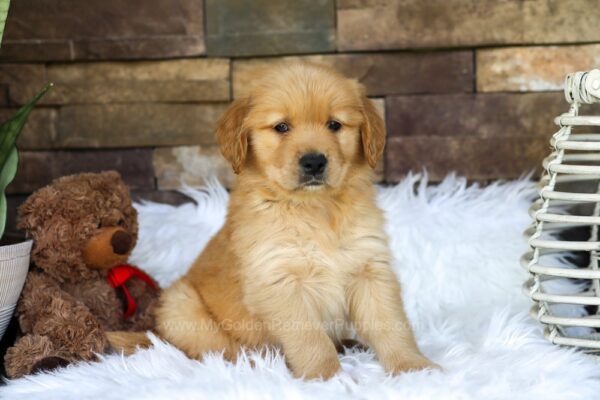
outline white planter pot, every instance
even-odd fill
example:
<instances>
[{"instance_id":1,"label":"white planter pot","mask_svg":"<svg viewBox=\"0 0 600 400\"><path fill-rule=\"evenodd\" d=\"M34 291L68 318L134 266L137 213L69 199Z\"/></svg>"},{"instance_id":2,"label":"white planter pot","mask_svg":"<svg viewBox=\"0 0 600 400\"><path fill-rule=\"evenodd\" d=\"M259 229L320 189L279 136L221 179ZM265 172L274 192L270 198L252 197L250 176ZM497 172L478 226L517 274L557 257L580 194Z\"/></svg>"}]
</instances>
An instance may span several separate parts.
<instances>
[{"instance_id":1,"label":"white planter pot","mask_svg":"<svg viewBox=\"0 0 600 400\"><path fill-rule=\"evenodd\" d=\"M0 339L1 339L12 317L26 278L28 271L30 259L30 255L33 241L29 241L5 246L0 246Z\"/></svg>"}]
</instances>

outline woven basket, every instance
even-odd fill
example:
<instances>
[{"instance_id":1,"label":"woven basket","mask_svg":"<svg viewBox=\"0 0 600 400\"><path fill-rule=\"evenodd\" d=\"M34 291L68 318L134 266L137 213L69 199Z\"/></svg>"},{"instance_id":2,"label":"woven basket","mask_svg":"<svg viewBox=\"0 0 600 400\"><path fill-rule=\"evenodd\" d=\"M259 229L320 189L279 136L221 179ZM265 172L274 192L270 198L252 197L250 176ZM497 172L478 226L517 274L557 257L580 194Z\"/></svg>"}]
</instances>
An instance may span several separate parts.
<instances>
[{"instance_id":1,"label":"woven basket","mask_svg":"<svg viewBox=\"0 0 600 400\"><path fill-rule=\"evenodd\" d=\"M29 268L30 255L33 241L29 240L18 244L0 246L0 339L1 339L11 319L24 284Z\"/></svg>"},{"instance_id":2,"label":"woven basket","mask_svg":"<svg viewBox=\"0 0 600 400\"><path fill-rule=\"evenodd\" d=\"M570 111L554 119L559 128L550 141L553 150L543 163L545 171L539 183L540 197L531 207L530 213L535 221L527 233L531 250L522 257L522 264L530 272L530 279L524 284L524 290L535 302L531 315L545 325L545 335L552 343L579 347L589 351L600 351L600 239L599 235L600 215L600 127L600 116L580 115L581 107L594 111L593 103L600 103L600 70L568 74L565 81L565 97L570 106ZM565 294L565 285L560 284L560 280L570 280L569 287L578 289ZM596 111L600 111L600 106L596 105Z\"/></svg>"}]
</instances>

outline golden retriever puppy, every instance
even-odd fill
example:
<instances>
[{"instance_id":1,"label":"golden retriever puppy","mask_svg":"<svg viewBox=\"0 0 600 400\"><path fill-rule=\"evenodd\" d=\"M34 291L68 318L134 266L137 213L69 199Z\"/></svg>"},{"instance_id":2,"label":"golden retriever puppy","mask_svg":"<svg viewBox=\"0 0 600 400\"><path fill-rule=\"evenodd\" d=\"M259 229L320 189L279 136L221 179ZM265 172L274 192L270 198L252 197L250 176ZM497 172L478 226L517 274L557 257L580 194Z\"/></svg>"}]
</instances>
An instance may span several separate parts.
<instances>
[{"instance_id":1,"label":"golden retriever puppy","mask_svg":"<svg viewBox=\"0 0 600 400\"><path fill-rule=\"evenodd\" d=\"M241 348L281 347L294 376L329 378L341 368L335 346L348 336L350 326L354 327L359 337L373 348L386 371L396 374L408 370L436 367L418 349L403 309L398 281L390 266L391 259L382 213L376 205L376 193L372 183L372 170L382 155L385 139L384 124L359 83L344 77L328 67L310 64L283 64L267 70L256 79L249 96L234 101L218 123L216 134L222 152L238 175L232 189L226 222L200 255L186 275L163 292L157 312L157 333L193 358L201 358L204 353L224 351L226 357L233 359Z\"/></svg>"}]
</instances>

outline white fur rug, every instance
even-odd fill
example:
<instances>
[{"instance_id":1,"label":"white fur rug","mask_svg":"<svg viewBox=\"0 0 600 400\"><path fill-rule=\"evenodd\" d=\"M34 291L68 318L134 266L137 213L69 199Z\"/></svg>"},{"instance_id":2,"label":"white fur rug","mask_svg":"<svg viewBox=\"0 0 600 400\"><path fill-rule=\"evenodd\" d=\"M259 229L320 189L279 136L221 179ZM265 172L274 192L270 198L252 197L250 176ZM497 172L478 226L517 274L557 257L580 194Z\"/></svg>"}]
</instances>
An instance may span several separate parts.
<instances>
[{"instance_id":1,"label":"white fur rug","mask_svg":"<svg viewBox=\"0 0 600 400\"><path fill-rule=\"evenodd\" d=\"M443 367L443 371L407 373L396 377L387 377L371 352L350 352L340 358L344 370L328 382L293 379L280 355L263 358L251 353L234 365L224 362L217 353L200 362L187 358L175 348L156 339L154 348L140 351L131 357L107 355L102 362L79 364L51 373L26 377L9 383L0 389L0 397L14 399L98 399L287 398L434 399L600 399L600 365L587 356L549 344L542 336L540 327L527 316L530 302L520 291L526 275L518 263L527 246L522 233L530 221L526 211L535 193L531 182L525 180L491 185L485 188L467 187L464 179L449 176L441 185L427 187L424 180L411 176L397 186L380 190L380 204L387 214L391 245L397 261L395 266L403 284L403 297L421 349ZM227 193L215 183L203 191L185 191L198 203L175 207L150 203L139 205L141 235L132 261L156 277L162 285L167 285L182 274L212 234L216 232L224 219Z\"/></svg>"}]
</instances>

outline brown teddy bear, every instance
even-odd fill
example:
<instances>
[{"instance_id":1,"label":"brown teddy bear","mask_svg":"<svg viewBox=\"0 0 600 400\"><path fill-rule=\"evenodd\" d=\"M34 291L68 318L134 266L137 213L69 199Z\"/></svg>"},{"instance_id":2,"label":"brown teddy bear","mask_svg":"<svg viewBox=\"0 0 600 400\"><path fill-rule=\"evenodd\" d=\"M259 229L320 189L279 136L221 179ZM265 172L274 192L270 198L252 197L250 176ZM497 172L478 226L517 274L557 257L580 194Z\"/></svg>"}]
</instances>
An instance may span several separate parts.
<instances>
[{"instance_id":1,"label":"brown teddy bear","mask_svg":"<svg viewBox=\"0 0 600 400\"><path fill-rule=\"evenodd\" d=\"M128 189L116 171L99 173L86 173L60 178L30 196L19 209L19 226L35 241L31 256L35 267L30 271L17 307L17 314L23 335L5 355L5 368L8 376L13 378L44 369L52 369L77 360L91 360L108 348L106 331L144 331L154 328L152 309L159 295L155 282L138 269L124 264L136 242L138 233L137 214L132 204Z\"/></svg>"}]
</instances>

